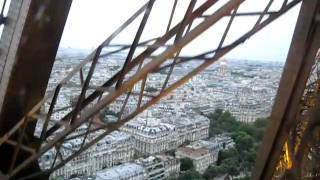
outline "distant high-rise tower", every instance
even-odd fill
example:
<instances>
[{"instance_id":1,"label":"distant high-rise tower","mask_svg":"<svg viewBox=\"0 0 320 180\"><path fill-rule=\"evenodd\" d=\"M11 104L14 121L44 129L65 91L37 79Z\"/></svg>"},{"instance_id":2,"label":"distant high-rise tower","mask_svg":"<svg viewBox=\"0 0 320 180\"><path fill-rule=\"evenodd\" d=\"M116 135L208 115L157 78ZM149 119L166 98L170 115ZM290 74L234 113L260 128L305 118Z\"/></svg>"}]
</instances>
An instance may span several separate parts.
<instances>
[{"instance_id":1,"label":"distant high-rise tower","mask_svg":"<svg viewBox=\"0 0 320 180\"><path fill-rule=\"evenodd\" d=\"M227 61L224 59L222 59L219 64L218 71L217 70L217 75L224 76L230 75L228 74L230 73Z\"/></svg>"}]
</instances>

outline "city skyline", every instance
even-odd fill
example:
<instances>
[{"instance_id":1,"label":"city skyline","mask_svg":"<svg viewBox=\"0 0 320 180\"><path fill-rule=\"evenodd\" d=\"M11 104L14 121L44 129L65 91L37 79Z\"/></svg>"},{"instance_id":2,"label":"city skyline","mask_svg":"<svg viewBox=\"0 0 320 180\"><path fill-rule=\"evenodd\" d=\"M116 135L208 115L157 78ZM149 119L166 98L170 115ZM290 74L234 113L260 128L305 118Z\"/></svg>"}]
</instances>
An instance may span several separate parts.
<instances>
[{"instance_id":1,"label":"city skyline","mask_svg":"<svg viewBox=\"0 0 320 180\"><path fill-rule=\"evenodd\" d=\"M140 7L148 1L129 1L124 3L124 1L105 2L101 0L95 0L94 3L83 0L79 0L73 2L60 45L60 47L67 48L65 47L84 49L92 49L98 45L101 41L107 37ZM226 58L237 59L276 61L284 62L288 51L300 5L290 11L266 28L240 46L226 55ZM161 13L165 10L169 12L171 9L173 0L156 1L146 26L145 32L140 41L143 41L155 36L161 36L165 31L167 22L170 17L163 17ZM224 22L216 25L194 41L189 44L182 52L182 54L191 55L195 55L195 52L211 50L218 44L220 35L223 31L229 18L225 18ZM226 39L226 44L241 33L246 32L248 28L253 26L258 17L237 17L229 33L230 40ZM141 19L141 14L140 17L113 41L115 44L124 43L131 43ZM172 26L181 20L188 5L188 1L178 1L179 5L174 17ZM267 4L264 0L257 3L245 3L239 8L238 12L250 9L262 11ZM270 11L276 10L280 7L282 2L276 0L270 8ZM223 5L224 1L218 1L217 7ZM107 20L112 23L102 23ZM201 2L204 0L199 0L196 6ZM202 44L201 48L196 44Z\"/></svg>"}]
</instances>

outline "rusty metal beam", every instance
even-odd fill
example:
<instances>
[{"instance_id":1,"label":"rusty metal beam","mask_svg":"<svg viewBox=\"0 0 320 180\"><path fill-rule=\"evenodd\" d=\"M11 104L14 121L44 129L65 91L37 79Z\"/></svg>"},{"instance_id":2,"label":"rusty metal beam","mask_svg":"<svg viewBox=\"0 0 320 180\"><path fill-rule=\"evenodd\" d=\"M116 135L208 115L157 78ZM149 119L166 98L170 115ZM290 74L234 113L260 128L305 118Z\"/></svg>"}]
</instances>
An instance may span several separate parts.
<instances>
[{"instance_id":1,"label":"rusty metal beam","mask_svg":"<svg viewBox=\"0 0 320 180\"><path fill-rule=\"evenodd\" d=\"M146 3L127 20L119 27L109 36L99 45L105 47L109 45L112 40L118 35L135 20L140 14L144 12L146 8L148 3ZM70 72L61 82L61 84L64 84L70 80L76 73L80 71L82 67L92 60L93 57L97 49L96 49L89 55Z\"/></svg>"},{"instance_id":2,"label":"rusty metal beam","mask_svg":"<svg viewBox=\"0 0 320 180\"><path fill-rule=\"evenodd\" d=\"M84 123L100 110L114 101L119 97L132 89L133 86L140 81L145 79L148 73L151 72L164 62L175 53L179 51L195 37L206 29L211 26L210 24L215 22L233 11L239 6L236 6L228 10L223 9L234 3L239 3L243 2L230 1L227 5L223 7L210 17L201 23L172 47L167 50L147 64L133 76L126 81L117 89L110 91L108 95L104 97L94 105L87 108L82 112L82 116L76 122L70 126L65 126L65 130L58 134L55 134L53 139L48 142L38 153L39 154L30 157L27 161L22 163L19 167L14 170L14 173L18 172L30 163L37 159L42 154L58 143L60 144L64 142L65 138L70 134L78 127ZM231 44L219 49L211 59L207 59L204 63L197 67L184 77L167 88L159 95L140 107L137 107L137 110L128 116L121 119L118 122L107 127L106 132L93 139L76 152L48 170L40 173L49 173L62 166L74 157L84 151L107 134L111 132L145 109L156 103L159 99L185 83L191 78L203 70L222 56L245 41L260 30L276 19L299 2L299 0L295 0L290 3L280 12L269 17L265 20L253 27L253 29L246 33ZM130 67L133 68L139 65L139 68L143 59ZM230 25L228 25L226 31L223 36L228 32ZM223 15L217 19L213 17Z\"/></svg>"},{"instance_id":3,"label":"rusty metal beam","mask_svg":"<svg viewBox=\"0 0 320 180\"><path fill-rule=\"evenodd\" d=\"M260 24L259 24L247 33L242 36L237 40L233 43L229 45L224 48L218 50L215 55L211 58L206 59L205 62L200 65L193 70L182 78L164 90L157 96L155 97L144 105L136 110L136 111L130 114L119 122L122 122L118 124L116 128L117 128L121 127L124 123L125 122L133 118L140 113L154 104L158 102L161 98L165 96L185 83L194 76L205 69L224 55L229 52L236 47L242 42L246 39L250 38L252 35L258 32L263 28L276 19L280 14L277 15L273 17L271 17ZM233 19L231 18L225 32L223 36L225 36L228 32L232 23ZM299 1L293 1L288 7L284 8L284 11L286 11L292 7L292 5L296 5ZM224 37L220 40L223 42Z\"/></svg>"},{"instance_id":4,"label":"rusty metal beam","mask_svg":"<svg viewBox=\"0 0 320 180\"><path fill-rule=\"evenodd\" d=\"M260 179L271 179L277 163L284 143L288 136L290 129L296 121L296 116L302 94L310 71L314 61L314 58L319 47L320 41L319 32L315 32L317 24L315 21L315 17L317 14L320 7L320 2L316 0L309 0L307 1L303 1L289 52L282 76L277 94L271 115L271 119L259 151L259 155L257 158L255 168L253 172L253 179L257 180Z\"/></svg>"},{"instance_id":5,"label":"rusty metal beam","mask_svg":"<svg viewBox=\"0 0 320 180\"><path fill-rule=\"evenodd\" d=\"M13 170L13 175L19 172L32 162L36 160L44 153L50 149L57 143L64 139L68 135L85 122L91 117L99 111L118 97L128 91L137 82L143 79L147 74L149 72L156 68L174 54L210 27L217 22L223 17L231 12L234 8L239 6L244 0L232 0L227 3L208 18L204 21L198 25L184 37L180 40L172 47L168 49L152 61L147 64L138 72L129 79L122 84L116 91L110 93L106 96L102 98L99 102L92 107L85 109L82 116L76 121L71 125L65 128L65 130L57 134L56 134L55 138L50 141L39 150L38 154L34 156L30 156L27 160L23 162L17 167ZM87 144L81 149L74 154L70 156L58 165L50 170L51 172L65 164L75 156L79 154L90 147L94 143L98 140L104 137L99 136L99 137L93 140Z\"/></svg>"},{"instance_id":6,"label":"rusty metal beam","mask_svg":"<svg viewBox=\"0 0 320 180\"><path fill-rule=\"evenodd\" d=\"M235 17L246 16L260 16L262 12L239 12L234 15ZM268 11L270 12L266 12L265 15L272 15L278 13L278 11ZM208 16L209 15L204 15L199 18L207 18ZM231 16L230 14L229 16Z\"/></svg>"},{"instance_id":7,"label":"rusty metal beam","mask_svg":"<svg viewBox=\"0 0 320 180\"><path fill-rule=\"evenodd\" d=\"M30 153L31 154L35 154L36 152L36 150L29 147L25 145L22 145L21 143L21 149ZM17 142L10 140L8 140L5 142L13 146L17 146L19 144Z\"/></svg>"},{"instance_id":8,"label":"rusty metal beam","mask_svg":"<svg viewBox=\"0 0 320 180\"><path fill-rule=\"evenodd\" d=\"M183 37L185 29L187 26L186 33L187 33L190 31L191 27L193 21L189 23L187 21L187 20L190 16L197 1L195 0L191 0L188 7L183 19L180 26L175 38L174 43L178 42L178 41ZM172 73L175 65L176 65L177 58L178 58L181 51L182 50L180 50L175 53L173 61L171 66L170 67L169 72L168 72L165 80L162 87L161 91L163 91L167 85L167 83L168 83ZM187 28L188 23L189 25Z\"/></svg>"},{"instance_id":9,"label":"rusty metal beam","mask_svg":"<svg viewBox=\"0 0 320 180\"><path fill-rule=\"evenodd\" d=\"M172 9L170 15L169 21L167 25L166 31L167 33L170 29L172 21L176 8L176 6L178 2L178 0L174 0L174 5L173 3Z\"/></svg>"},{"instance_id":10,"label":"rusty metal beam","mask_svg":"<svg viewBox=\"0 0 320 180\"><path fill-rule=\"evenodd\" d=\"M207 0L207 1L194 11L191 16L188 20L190 22L203 14L201 13L203 13L217 2L217 0ZM157 48L153 47L149 47L142 53L134 59L132 61L129 65L128 70L129 71L130 70L142 61L147 57L151 55L153 52L157 50ZM159 46L165 44L169 39L175 35L178 30L180 23L174 27L167 33L162 37L157 40L153 43ZM84 107L97 98L101 96L102 92L98 91L95 91L84 100L83 106L82 109ZM117 81L119 77L119 72L112 77L105 83L104 83L102 87L110 87ZM48 136L49 136L55 132L60 126L56 125L54 126L48 130L47 135ZM69 119L72 114L72 112L71 112L65 116L61 121L65 121ZM65 82L68 81L66 77ZM72 77L70 75L69 79Z\"/></svg>"},{"instance_id":11,"label":"rusty metal beam","mask_svg":"<svg viewBox=\"0 0 320 180\"><path fill-rule=\"evenodd\" d=\"M150 0L147 7L144 15L141 22L134 39L126 59L119 76L120 76L116 84L116 88L117 88L121 85L124 78L126 69L128 68L128 64L130 63L137 48L141 37L152 9L155 0Z\"/></svg>"},{"instance_id":12,"label":"rusty metal beam","mask_svg":"<svg viewBox=\"0 0 320 180\"><path fill-rule=\"evenodd\" d=\"M13 39L8 50L7 56L0 60L5 61L4 70L1 79L1 97L0 134L1 136L9 131L43 98L60 40L67 17L72 1L57 1L51 0L45 1L37 0L27 1L12 0L10 6L8 16L13 11L22 13L14 23L12 17L8 17L8 26L5 26L4 33L2 36L6 36L6 28L13 28L14 33L12 36ZM4 173L8 173L9 165L12 162L13 146L4 144L0 148L0 170ZM24 134L28 137L29 142L23 142L26 144L37 146L37 141L33 136L35 123L29 123ZM39 170L36 163L35 164L16 175L21 177L24 174ZM16 165L25 160L29 155L22 151L18 152ZM13 133L11 140L17 141L18 135ZM9 26L16 22L16 26ZM13 6L18 4L22 6ZM37 16L37 21L34 20ZM14 39L18 37L21 39Z\"/></svg>"},{"instance_id":13,"label":"rusty metal beam","mask_svg":"<svg viewBox=\"0 0 320 180\"><path fill-rule=\"evenodd\" d=\"M270 0L266 7L265 8L262 12L257 21L255 25L253 26L256 26L260 24L264 16L268 11L274 1L275 0Z\"/></svg>"},{"instance_id":14,"label":"rusty metal beam","mask_svg":"<svg viewBox=\"0 0 320 180\"><path fill-rule=\"evenodd\" d=\"M236 10L241 3L246 0L231 0L211 15L195 26L195 28L182 37L184 31L184 27L188 24L190 30L193 20L200 16L217 1L211 0L207 0L204 4L199 7L195 12L189 11L181 23L174 27L162 37L156 39L156 41L137 57L131 60L130 56L138 45L138 40L142 33L138 31L134 42L131 47L127 60L123 69L105 83L99 88L111 90L105 93L97 88L95 92L84 99L86 89L90 88L89 83L91 73L88 73L86 82L84 82L82 70L84 65L91 61L92 55L82 63L59 85L65 86L78 71L81 78L80 83L75 83L83 86L76 108L72 111L54 126L47 131L47 124L42 132L41 137L46 143L38 149L37 154L30 155L29 158L15 167L10 175L13 177L34 162L44 153L56 147L57 152L53 162L51 168L42 172L29 173L25 178L30 178L38 175L51 173L90 147L109 133L113 131L141 112L159 101L163 97L185 83L191 78L202 71L227 53L242 43L297 4L301 0L294 0L289 3L284 5L283 8L276 13L268 16L264 20L262 17L266 14L273 0L270 0L265 10L260 13L260 17L255 25L249 32L245 33L229 45L224 45L224 41L231 26L232 21L236 16ZM172 84L166 87L166 80L164 87L157 96L146 99L146 103L142 103L142 97L145 96L144 91L148 74L157 70L162 65L174 57L178 58L180 50L207 29L223 18L232 15L217 49L211 52L213 56L209 57L203 54L204 60L200 66L194 68L186 75ZM142 81L139 95L136 108L132 113L125 117L120 116L118 122L109 124L103 129L103 133L98 135L100 132L93 137L87 138L90 133L98 129L90 129L92 118L103 108L110 105L114 102L123 101L122 96L126 94L121 112L125 107L130 95L135 94L130 91L137 85ZM71 156L59 154L60 147L64 148L63 144L70 138L74 138L80 136L84 137L80 148L72 152ZM170 46L161 54L150 59L152 53L162 46L166 45L167 41L176 35L176 40L174 45ZM90 124L84 134L79 134L75 133L76 129L90 121ZM51 114L54 110L52 105L47 113L45 118L41 118L46 125L50 119ZM100 56L101 47L107 47L110 41L100 46L93 54L98 54L93 60L97 60ZM13 129L18 129L24 125L23 121L18 121L18 126ZM33 113L26 116L26 119L39 116ZM15 149L23 149L23 142ZM126 75L131 75L123 82L121 82ZM2 139L4 143L10 134ZM61 127L59 134L54 132ZM173 68L176 62L174 62L169 66ZM117 82L118 88L112 88ZM68 123L71 117L74 123ZM137 67L136 73L131 71ZM151 60L144 64L145 59ZM36 122L32 120L26 122L31 123ZM124 29L120 28L115 34ZM58 156L61 161L56 161ZM78 112L82 115L77 117ZM39 101L40 104L45 101ZM53 97L52 102L55 101Z\"/></svg>"},{"instance_id":15,"label":"rusty metal beam","mask_svg":"<svg viewBox=\"0 0 320 180\"><path fill-rule=\"evenodd\" d=\"M73 111L74 111L73 115L70 120L70 124L72 124L76 119L81 107L83 101L86 95L87 90L94 72L96 65L99 59L99 56L101 52L103 47L101 46L99 46L95 52L95 54L92 61L88 74L86 77L86 78L82 87L81 93L78 98L78 100Z\"/></svg>"},{"instance_id":16,"label":"rusty metal beam","mask_svg":"<svg viewBox=\"0 0 320 180\"><path fill-rule=\"evenodd\" d=\"M223 46L221 49L229 49L239 45L239 44L243 43L248 40L251 36L262 28L264 27L278 18L289 10L300 2L302 1L300 0L295 0L289 3L279 11L278 12L271 15L268 19L264 21L259 25L255 29L248 32L236 41L228 45ZM193 56L183 57L179 57L177 62L175 63L180 64L186 63L192 61L204 61L211 60L211 57L208 57L218 52L219 48L215 48L217 49L212 50ZM171 64L167 64L165 65L160 67L152 72L153 73L158 72L162 70L171 66Z\"/></svg>"}]
</instances>

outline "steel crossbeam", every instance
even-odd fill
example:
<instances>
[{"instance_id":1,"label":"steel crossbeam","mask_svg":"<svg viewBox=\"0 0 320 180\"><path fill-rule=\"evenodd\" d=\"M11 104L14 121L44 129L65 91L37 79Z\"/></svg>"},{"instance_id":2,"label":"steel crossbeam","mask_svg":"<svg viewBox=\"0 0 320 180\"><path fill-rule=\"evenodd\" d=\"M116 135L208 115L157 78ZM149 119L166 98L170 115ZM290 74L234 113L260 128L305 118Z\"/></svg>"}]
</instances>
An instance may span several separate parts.
<instances>
[{"instance_id":1,"label":"steel crossbeam","mask_svg":"<svg viewBox=\"0 0 320 180\"><path fill-rule=\"evenodd\" d=\"M320 8L319 1L315 0L303 1L300 12L292 42L284 69L275 101L271 115L271 121L269 124L260 149L255 168L253 172L253 179L271 179L274 173L286 140L288 139L290 130L294 127L297 122L297 113L300 113L299 107L301 98L307 82L308 77L312 68L316 54L319 48L319 38L320 34L319 27L319 23L317 23L315 18L318 14Z\"/></svg>"},{"instance_id":2,"label":"steel crossbeam","mask_svg":"<svg viewBox=\"0 0 320 180\"><path fill-rule=\"evenodd\" d=\"M29 179L44 174L49 174L63 166L74 158L88 149L107 135L120 127L146 109L159 102L163 98L195 76L235 48L243 43L298 4L301 0L284 1L282 7L278 10L269 10L274 0L270 0L263 11L243 12L237 11L246 0L230 0L213 12L208 12L210 8L216 5L217 0L207 0L195 9L197 1L191 0L184 16L179 23L172 27L172 22L177 6L178 0L174 0L165 34L160 37L156 37L140 43L146 23L156 0L150 0L135 13L111 35L95 50L69 73L55 88L52 92L48 94L9 131L0 138L0 146L4 144L10 144L15 146L15 152L12 157L12 163L10 167L9 176L14 177L32 163L36 162L43 154L49 151L55 151L55 156L50 167L38 172L33 172L21 179ZM191 57L180 57L181 50L204 32L224 18L229 20L219 42L217 47L210 51ZM121 69L100 85L92 85L91 80L99 61L119 52L124 52L129 50ZM259 16L254 26L245 33L226 45L225 41L234 21L239 16ZM29 123L33 123L37 120L42 123L42 129L39 139L40 145L38 149L32 149L23 143L24 126ZM132 44L122 45L111 44L112 40L118 35L143 13L143 17ZM121 109L116 123L103 123L96 125L94 121L96 115L106 107L110 107L116 102L121 102ZM57 108L56 105L63 88L80 88L75 105ZM164 81L160 89L153 93L147 92L148 82L148 77L163 70L168 70ZM174 69L177 64L183 65L191 61L200 61L199 65L193 67L186 75L171 83ZM77 138L82 138L80 148L72 150L66 148L63 144ZM27 151L30 155L26 160L18 164L14 162L19 151ZM52 115L57 111L72 108L64 117L58 120L52 120ZM80 126L85 126L85 130L80 133L74 133ZM143 52L135 56L136 48L144 48ZM107 52L103 51L111 47L118 47L119 49ZM135 103L134 107L127 112L129 102ZM39 110L44 105L49 104L48 108L43 112ZM71 79L79 76L79 83L74 83ZM9 139L14 135L18 135L17 142ZM161 48L165 48L160 54L155 55L155 52ZM196 20L200 20L199 24L192 23ZM71 151L67 156L63 151ZM174 38L174 43L170 44L171 38ZM139 91L134 91L135 87Z\"/></svg>"}]
</instances>

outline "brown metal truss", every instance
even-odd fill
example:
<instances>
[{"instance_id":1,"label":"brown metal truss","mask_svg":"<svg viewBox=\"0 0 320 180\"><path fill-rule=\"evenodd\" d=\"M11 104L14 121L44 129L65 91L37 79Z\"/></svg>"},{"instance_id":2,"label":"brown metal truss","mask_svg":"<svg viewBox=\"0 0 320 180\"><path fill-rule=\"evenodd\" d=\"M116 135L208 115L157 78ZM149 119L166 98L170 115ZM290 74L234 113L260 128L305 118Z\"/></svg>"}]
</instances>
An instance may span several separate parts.
<instances>
[{"instance_id":1,"label":"brown metal truss","mask_svg":"<svg viewBox=\"0 0 320 180\"><path fill-rule=\"evenodd\" d=\"M301 165L299 156L295 156L293 149L296 145L302 149L303 149L307 146L297 144L294 139L295 128L299 128L299 123L301 126L301 121L305 123L311 120L315 110L318 111L318 109L305 106L306 101L309 101L309 98L304 97L304 91L312 89L316 94L316 91L313 86L307 86L306 88L307 81L315 61L316 54L320 46L320 26L316 16L319 16L320 2L316 0L312 0L308 1L303 1L293 38L278 90L271 115L271 121L268 126L262 145L260 147L259 156L257 157L256 164L253 174L253 179L272 179L272 177L276 178L295 179L305 179L295 173L301 173L301 170L295 169ZM284 171L286 171L285 175L278 175L282 173L275 171L280 166L287 166ZM280 160L283 149L287 156L285 160ZM311 131L308 130L302 134L308 135ZM290 170L290 173L287 173L286 169ZM296 153L300 155L306 153ZM303 115L303 117L301 113L307 113Z\"/></svg>"},{"instance_id":2,"label":"brown metal truss","mask_svg":"<svg viewBox=\"0 0 320 180\"><path fill-rule=\"evenodd\" d=\"M213 12L209 12L210 8L216 5L219 0L208 0L204 2L194 10L197 0L191 0L184 16L180 23L171 27L177 3L177 0L174 1L166 31L163 36L140 42L140 38L142 34L155 0L150 0L112 34L92 53L78 65L57 85L55 89L51 92L28 113L9 131L0 139L0 146L5 143L16 146L10 167L9 176L13 177L22 170L37 160L48 151L56 153L51 165L39 172L33 173L21 179L29 179L42 174L49 174L61 167L86 150L110 133L115 130L146 109L160 101L164 97L182 85L226 54L244 42L299 3L302 0L283 1L282 7L276 11L269 10L274 0L270 0L263 11L245 12L237 12L245 0L230 0ZM212 26L226 17L229 21L218 45L215 49L192 57L179 57L180 51L188 44ZM121 69L101 85L92 85L91 80L98 62L111 55L125 50L129 50L128 54ZM73 87L81 88L73 106L67 106L66 109L71 108L68 114L59 120L52 120L52 114L60 110L55 107L62 89ZM239 16L257 16L258 18L255 24L251 29L226 45L225 41L234 21ZM133 22L142 12L144 14L132 45L114 45L110 44L113 39ZM43 128L38 138L41 144L40 149L33 149L23 142L26 124L38 121ZM105 123L93 127L95 117L101 110L111 107L115 102L123 104L118 114L118 120L114 123ZM148 77L161 71L165 71L167 75L160 89L155 92L147 92ZM173 70L178 64L183 65L191 61L199 62L199 66L193 66L187 74L183 75L180 79L173 81ZM82 143L78 148L68 149L64 144L75 138L82 138ZM16 156L20 151L25 151L31 154L24 162L16 164ZM143 52L134 57L135 52L138 47L145 48ZM119 47L119 49L107 52L105 50L111 47ZM10 139L13 135L18 135L17 142ZM80 133L76 130L85 126L85 130ZM77 83L73 82L74 77L79 77ZM41 109L48 101L49 107ZM128 108L128 102L136 104ZM154 53L164 47L160 54ZM171 38L174 38L174 43L170 44ZM200 23L193 22L200 19Z\"/></svg>"},{"instance_id":3,"label":"brown metal truss","mask_svg":"<svg viewBox=\"0 0 320 180\"><path fill-rule=\"evenodd\" d=\"M320 59L319 52L316 59L309 76L307 84L302 96L299 108L300 109L297 114L297 122L291 130L282 151L282 154L273 175L273 179L316 179L320 177L320 169L319 165L320 157L320 148L319 129L320 125L319 120L319 110L320 81L320 71L319 67Z\"/></svg>"}]
</instances>

